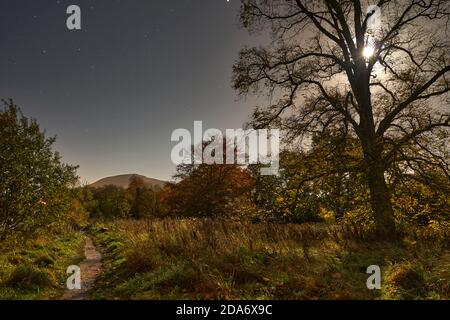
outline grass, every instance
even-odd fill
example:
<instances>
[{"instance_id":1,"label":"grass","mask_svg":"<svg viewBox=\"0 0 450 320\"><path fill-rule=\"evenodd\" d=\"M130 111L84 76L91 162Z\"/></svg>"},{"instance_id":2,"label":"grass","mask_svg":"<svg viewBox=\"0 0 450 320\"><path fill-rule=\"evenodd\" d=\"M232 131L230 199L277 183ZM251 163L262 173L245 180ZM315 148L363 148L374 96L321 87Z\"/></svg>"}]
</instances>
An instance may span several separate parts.
<instances>
[{"instance_id":1,"label":"grass","mask_svg":"<svg viewBox=\"0 0 450 320\"><path fill-rule=\"evenodd\" d=\"M325 225L282 225L267 223L255 224L229 221L196 219L178 220L163 220L123 221L97 226L93 231L96 241L103 248L105 272L98 282L93 297L99 299L450 299L450 260L448 230L430 233L426 230L410 231L403 240L395 244L364 239L362 230ZM366 288L367 267L374 264L380 266L382 271L382 290L370 290Z\"/></svg>"},{"instance_id":2,"label":"grass","mask_svg":"<svg viewBox=\"0 0 450 320\"><path fill-rule=\"evenodd\" d=\"M78 264L84 257L83 250L84 238L80 233L72 231L68 231L63 233L50 236L41 236L35 239L22 243L17 239L8 243L3 243L0 252L0 299L5 300L36 300L57 299L62 295L65 285L67 277L66 270L69 265Z\"/></svg>"}]
</instances>

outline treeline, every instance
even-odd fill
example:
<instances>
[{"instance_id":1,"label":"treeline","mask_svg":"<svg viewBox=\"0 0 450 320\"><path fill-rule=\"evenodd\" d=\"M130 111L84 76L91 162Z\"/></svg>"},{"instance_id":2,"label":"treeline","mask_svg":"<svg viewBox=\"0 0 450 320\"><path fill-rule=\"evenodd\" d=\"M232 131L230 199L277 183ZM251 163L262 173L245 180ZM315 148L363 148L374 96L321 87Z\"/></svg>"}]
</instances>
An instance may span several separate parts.
<instances>
[{"instance_id":1,"label":"treeline","mask_svg":"<svg viewBox=\"0 0 450 320\"><path fill-rule=\"evenodd\" d=\"M137 219L147 217L152 217L161 216L162 212L161 200L162 190L160 187L154 187L146 185L142 178L133 175L130 179L128 188L124 188L113 185L108 185L103 187L95 188L87 186L78 189L76 195L75 201L77 207L82 206L87 213L89 213L89 218L102 218L106 219L117 218L133 218Z\"/></svg>"},{"instance_id":2,"label":"treeline","mask_svg":"<svg viewBox=\"0 0 450 320\"><path fill-rule=\"evenodd\" d=\"M322 172L325 167L336 168L344 161L347 166L352 154L361 152L355 141L348 141L345 149L336 150L333 146L333 136L329 141L313 140L312 147L307 151L292 149L282 151L280 155L280 175L266 176L260 174L261 165L252 165L245 167L234 165L179 165L174 177L175 182L166 184L163 188L153 188L146 186L138 176L132 177L128 189L111 186L100 188L85 187L80 189L77 200L86 210L91 218L130 218L159 217L187 218L191 217L206 218L226 218L287 223L319 222L323 221L355 223L364 226L370 226L374 224L367 183L363 174L357 171L344 172L337 170L335 174L313 176L311 172ZM397 175L392 170L388 180L393 196L393 205L398 225L406 224L423 225L449 222L450 202L448 195L448 180L437 172L429 170L427 181L412 173L408 175Z\"/></svg>"}]
</instances>

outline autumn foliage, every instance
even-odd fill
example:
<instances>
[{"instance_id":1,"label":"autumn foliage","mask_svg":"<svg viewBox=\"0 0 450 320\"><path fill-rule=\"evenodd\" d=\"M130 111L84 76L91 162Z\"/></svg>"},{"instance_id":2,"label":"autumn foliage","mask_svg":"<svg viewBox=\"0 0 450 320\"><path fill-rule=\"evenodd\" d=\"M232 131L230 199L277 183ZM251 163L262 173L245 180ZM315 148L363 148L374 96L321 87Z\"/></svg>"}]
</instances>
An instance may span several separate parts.
<instances>
[{"instance_id":1,"label":"autumn foliage","mask_svg":"<svg viewBox=\"0 0 450 320\"><path fill-rule=\"evenodd\" d=\"M251 206L249 195L253 184L250 174L244 169L234 165L205 165L204 164L197 166L180 166L178 169L179 176L183 178L180 182L168 184L164 190L162 197L162 202L170 216L191 217L228 217L244 214L247 208Z\"/></svg>"}]
</instances>

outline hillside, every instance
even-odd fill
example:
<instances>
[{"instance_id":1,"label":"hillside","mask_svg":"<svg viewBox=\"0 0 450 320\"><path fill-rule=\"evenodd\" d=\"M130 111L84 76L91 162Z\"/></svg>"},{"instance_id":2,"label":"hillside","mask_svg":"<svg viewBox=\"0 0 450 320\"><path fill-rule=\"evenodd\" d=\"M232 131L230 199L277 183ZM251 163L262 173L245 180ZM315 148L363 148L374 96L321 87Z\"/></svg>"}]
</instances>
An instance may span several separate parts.
<instances>
[{"instance_id":1,"label":"hillside","mask_svg":"<svg viewBox=\"0 0 450 320\"><path fill-rule=\"evenodd\" d=\"M96 188L103 187L107 185L113 185L124 188L128 188L130 177L136 176L140 178L144 181L147 186L152 187L163 187L166 183L166 181L150 178L141 175L135 174L123 174L125 175L120 175L108 177L104 178L93 183L89 186Z\"/></svg>"}]
</instances>

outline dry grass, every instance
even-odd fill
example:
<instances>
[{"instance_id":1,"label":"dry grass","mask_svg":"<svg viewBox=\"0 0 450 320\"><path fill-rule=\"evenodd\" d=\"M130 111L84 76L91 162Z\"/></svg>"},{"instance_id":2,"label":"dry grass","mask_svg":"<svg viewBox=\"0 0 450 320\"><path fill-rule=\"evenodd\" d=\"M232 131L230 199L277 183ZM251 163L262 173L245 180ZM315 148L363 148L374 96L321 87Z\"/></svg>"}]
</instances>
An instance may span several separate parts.
<instances>
[{"instance_id":1,"label":"dry grass","mask_svg":"<svg viewBox=\"0 0 450 320\"><path fill-rule=\"evenodd\" d=\"M305 225L262 223L255 224L224 220L190 219L180 220L166 219L162 220L128 221L124 220L109 225L106 232L95 232L97 240L104 247L107 261L107 272L101 282L97 294L97 298L169 299L346 299L411 298L410 294L414 293L414 298L448 298L448 273L444 272L450 264L446 239L429 241L424 237L409 241L393 244L366 240L366 232L355 227L305 224ZM368 290L366 286L366 268L372 264L378 264L383 270L384 290ZM400 270L410 264L422 267L419 275Z\"/></svg>"}]
</instances>

